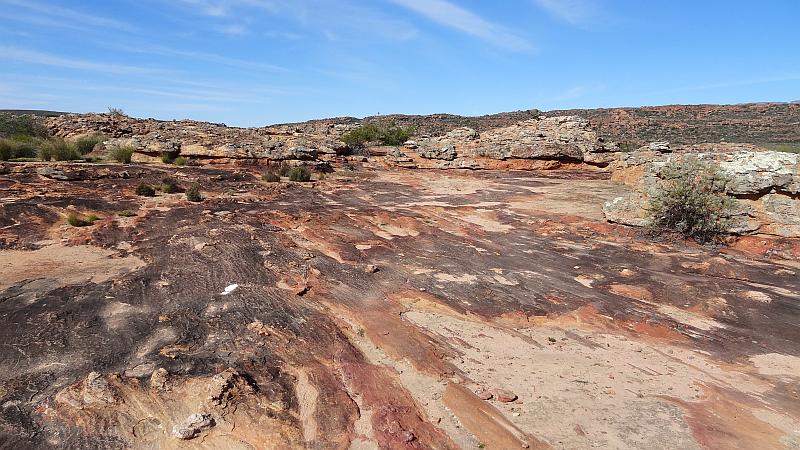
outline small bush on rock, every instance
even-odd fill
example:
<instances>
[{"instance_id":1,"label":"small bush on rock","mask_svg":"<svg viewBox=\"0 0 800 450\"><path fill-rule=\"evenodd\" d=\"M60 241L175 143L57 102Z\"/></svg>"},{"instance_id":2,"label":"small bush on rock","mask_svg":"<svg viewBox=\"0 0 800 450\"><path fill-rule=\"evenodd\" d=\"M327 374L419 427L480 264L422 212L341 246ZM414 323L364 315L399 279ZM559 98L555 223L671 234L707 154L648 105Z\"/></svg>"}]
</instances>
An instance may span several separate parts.
<instances>
[{"instance_id":1,"label":"small bush on rock","mask_svg":"<svg viewBox=\"0 0 800 450\"><path fill-rule=\"evenodd\" d=\"M92 225L95 221L100 220L98 216L94 214L90 214L85 218L80 217L77 213L71 212L67 218L67 223L74 227L82 227Z\"/></svg>"},{"instance_id":2,"label":"small bush on rock","mask_svg":"<svg viewBox=\"0 0 800 450\"><path fill-rule=\"evenodd\" d=\"M43 119L30 115L25 114L21 115L9 113L0 113L0 137L16 138L21 136L45 138L49 135L48 131Z\"/></svg>"},{"instance_id":3,"label":"small bush on rock","mask_svg":"<svg viewBox=\"0 0 800 450\"><path fill-rule=\"evenodd\" d=\"M82 155L92 152L95 146L99 143L103 141L103 137L97 133L93 135L80 138L75 141L75 145L78 152Z\"/></svg>"},{"instance_id":4,"label":"small bush on rock","mask_svg":"<svg viewBox=\"0 0 800 450\"><path fill-rule=\"evenodd\" d=\"M200 187L199 183L194 183L188 187L185 193L187 200L194 202L199 202L203 200L203 198Z\"/></svg>"},{"instance_id":5,"label":"small bush on rock","mask_svg":"<svg viewBox=\"0 0 800 450\"><path fill-rule=\"evenodd\" d=\"M174 193L179 191L180 187L175 179L171 177L164 177L160 186L160 190L164 193Z\"/></svg>"},{"instance_id":6,"label":"small bush on rock","mask_svg":"<svg viewBox=\"0 0 800 450\"><path fill-rule=\"evenodd\" d=\"M664 168L660 174L661 180L652 194L648 210L651 220L651 233L660 234L666 231L673 231L701 242L708 242L717 240L734 225L731 218L736 206L735 200L726 194L726 187L729 179L718 167L693 159L688 159L679 164L671 163Z\"/></svg>"},{"instance_id":7,"label":"small bush on rock","mask_svg":"<svg viewBox=\"0 0 800 450\"><path fill-rule=\"evenodd\" d=\"M121 163L130 163L135 149L131 146L127 145L115 145L110 149L109 153L109 157L114 160Z\"/></svg>"},{"instance_id":8,"label":"small bush on rock","mask_svg":"<svg viewBox=\"0 0 800 450\"><path fill-rule=\"evenodd\" d=\"M67 161L79 159L81 155L78 152L74 144L59 138L54 138L43 143L40 148L39 153L40 158L44 161L49 161L54 158L57 161Z\"/></svg>"},{"instance_id":9,"label":"small bush on rock","mask_svg":"<svg viewBox=\"0 0 800 450\"><path fill-rule=\"evenodd\" d=\"M26 158L31 158L36 157L38 148L42 145L43 140L39 138L33 138L26 136L16 136L10 139L4 138L0 139L0 160L4 161L8 160Z\"/></svg>"},{"instance_id":10,"label":"small bush on rock","mask_svg":"<svg viewBox=\"0 0 800 450\"><path fill-rule=\"evenodd\" d=\"M7 139L0 139L0 161L7 161L11 159L15 158L16 149L16 145L11 140Z\"/></svg>"},{"instance_id":11,"label":"small bush on rock","mask_svg":"<svg viewBox=\"0 0 800 450\"><path fill-rule=\"evenodd\" d=\"M302 182L307 182L311 180L311 174L309 170L304 167L293 167L289 172L288 176L291 181Z\"/></svg>"},{"instance_id":12,"label":"small bush on rock","mask_svg":"<svg viewBox=\"0 0 800 450\"><path fill-rule=\"evenodd\" d=\"M173 164L179 157L180 159L179 151L162 151L160 154L160 158L163 164ZM184 166L186 162L185 158L182 158L183 164Z\"/></svg>"},{"instance_id":13,"label":"small bush on rock","mask_svg":"<svg viewBox=\"0 0 800 450\"><path fill-rule=\"evenodd\" d=\"M268 182L279 182L281 178L277 175L271 171L267 171L262 174L262 180Z\"/></svg>"},{"instance_id":14,"label":"small bush on rock","mask_svg":"<svg viewBox=\"0 0 800 450\"><path fill-rule=\"evenodd\" d=\"M281 162L281 163L278 170L278 174L283 177L288 176L290 171L293 167L291 165L284 161L285 162Z\"/></svg>"},{"instance_id":15,"label":"small bush on rock","mask_svg":"<svg viewBox=\"0 0 800 450\"><path fill-rule=\"evenodd\" d=\"M178 157L174 159L173 163L178 166L186 166L188 162L187 159L181 156L178 156Z\"/></svg>"},{"instance_id":16,"label":"small bush on rock","mask_svg":"<svg viewBox=\"0 0 800 450\"><path fill-rule=\"evenodd\" d=\"M396 122L392 121L387 124L379 123L367 123L343 135L341 140L351 148L360 148L371 142L377 142L383 145L396 146L401 145L408 140L413 132L413 128L409 127L400 127Z\"/></svg>"},{"instance_id":17,"label":"small bush on rock","mask_svg":"<svg viewBox=\"0 0 800 450\"><path fill-rule=\"evenodd\" d=\"M151 197L155 196L155 189L151 186L147 184L143 183L141 183L137 186L136 190L136 194L140 196Z\"/></svg>"}]
</instances>

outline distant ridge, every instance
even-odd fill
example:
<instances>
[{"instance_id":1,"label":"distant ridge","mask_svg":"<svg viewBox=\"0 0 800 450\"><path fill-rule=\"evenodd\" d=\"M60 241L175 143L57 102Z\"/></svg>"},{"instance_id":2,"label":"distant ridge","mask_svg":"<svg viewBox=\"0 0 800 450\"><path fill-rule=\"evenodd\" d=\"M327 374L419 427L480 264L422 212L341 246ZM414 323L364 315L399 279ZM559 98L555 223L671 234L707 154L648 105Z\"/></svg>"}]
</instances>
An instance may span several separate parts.
<instances>
[{"instance_id":1,"label":"distant ridge","mask_svg":"<svg viewBox=\"0 0 800 450\"><path fill-rule=\"evenodd\" d=\"M45 117L53 117L63 115L68 113L65 112L52 111L44 110L27 110L5 109L0 109L0 113L8 113L18 115L31 115Z\"/></svg>"},{"instance_id":2,"label":"distant ridge","mask_svg":"<svg viewBox=\"0 0 800 450\"><path fill-rule=\"evenodd\" d=\"M399 125L414 127L416 136L425 135L434 136L441 135L457 127L469 127L482 132L490 129L507 126L540 116L575 115L588 119L604 139L619 143L628 148L659 140L665 140L675 144L685 144L722 141L761 144L768 143L800 143L800 100L782 103L757 103L726 105L675 105L542 111L534 109L477 116L464 116L449 114L411 115L397 114L365 117L361 119L353 117L328 118L276 125L297 126L327 124L350 124L366 121L396 121ZM0 111L18 114L32 114L40 116L58 116L66 113L51 111L27 110L7 110Z\"/></svg>"}]
</instances>

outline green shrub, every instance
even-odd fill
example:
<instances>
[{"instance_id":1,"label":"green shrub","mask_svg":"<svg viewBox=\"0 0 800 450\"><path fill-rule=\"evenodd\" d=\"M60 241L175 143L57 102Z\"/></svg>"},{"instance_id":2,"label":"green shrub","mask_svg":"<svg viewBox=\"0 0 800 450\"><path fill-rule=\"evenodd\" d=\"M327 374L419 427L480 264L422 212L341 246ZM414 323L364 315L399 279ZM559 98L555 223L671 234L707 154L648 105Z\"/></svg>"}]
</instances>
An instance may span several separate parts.
<instances>
[{"instance_id":1,"label":"green shrub","mask_svg":"<svg viewBox=\"0 0 800 450\"><path fill-rule=\"evenodd\" d=\"M124 210L119 212L118 211L118 216L123 217L132 217L137 216L137 213L135 211L129 210Z\"/></svg>"},{"instance_id":2,"label":"green shrub","mask_svg":"<svg viewBox=\"0 0 800 450\"><path fill-rule=\"evenodd\" d=\"M188 161L187 160L187 159L181 156L178 156L178 157L174 159L173 163L178 166L186 166Z\"/></svg>"},{"instance_id":3,"label":"green shrub","mask_svg":"<svg viewBox=\"0 0 800 450\"><path fill-rule=\"evenodd\" d=\"M136 190L136 194L140 196L151 197L155 196L155 189L151 186L147 184L143 183L141 183L137 186Z\"/></svg>"},{"instance_id":4,"label":"green shrub","mask_svg":"<svg viewBox=\"0 0 800 450\"><path fill-rule=\"evenodd\" d=\"M53 138L43 143L39 150L39 156L44 161L49 161L54 158L57 161L67 161L79 159L80 155L77 150L74 144L63 139L57 138Z\"/></svg>"},{"instance_id":5,"label":"green shrub","mask_svg":"<svg viewBox=\"0 0 800 450\"><path fill-rule=\"evenodd\" d=\"M17 115L9 113L0 113L0 137L4 137L8 138L20 136L46 138L49 134L47 129L42 119L31 115Z\"/></svg>"},{"instance_id":6,"label":"green shrub","mask_svg":"<svg viewBox=\"0 0 800 450\"><path fill-rule=\"evenodd\" d=\"M271 171L267 171L262 174L262 180L268 182L279 182L281 178L277 175Z\"/></svg>"},{"instance_id":7,"label":"green shrub","mask_svg":"<svg viewBox=\"0 0 800 450\"><path fill-rule=\"evenodd\" d=\"M37 156L37 149L42 145L43 139L27 136L18 135L12 138L4 138L0 139L0 160L9 160L16 159L33 158Z\"/></svg>"},{"instance_id":8,"label":"green shrub","mask_svg":"<svg viewBox=\"0 0 800 450\"><path fill-rule=\"evenodd\" d=\"M200 185L197 183L193 183L187 188L185 194L188 201L195 202L199 202L203 200L203 197L200 189Z\"/></svg>"},{"instance_id":9,"label":"green shrub","mask_svg":"<svg viewBox=\"0 0 800 450\"><path fill-rule=\"evenodd\" d=\"M290 171L293 167L291 165L284 161L280 164L278 171L278 174L282 177L288 176Z\"/></svg>"},{"instance_id":10,"label":"green shrub","mask_svg":"<svg viewBox=\"0 0 800 450\"><path fill-rule=\"evenodd\" d=\"M163 164L171 164L179 157L179 153L175 151L162 151L160 155L160 158Z\"/></svg>"},{"instance_id":11,"label":"green shrub","mask_svg":"<svg viewBox=\"0 0 800 450\"><path fill-rule=\"evenodd\" d=\"M409 127L401 127L396 124L397 123L393 121L381 128L381 133L379 137L380 142L385 145L396 146L401 145L409 139L412 133L413 129Z\"/></svg>"},{"instance_id":12,"label":"green shrub","mask_svg":"<svg viewBox=\"0 0 800 450\"><path fill-rule=\"evenodd\" d=\"M14 142L8 139L0 139L0 161L7 161L11 159L15 158L16 150L16 146Z\"/></svg>"},{"instance_id":13,"label":"green shrub","mask_svg":"<svg viewBox=\"0 0 800 450\"><path fill-rule=\"evenodd\" d=\"M303 167L293 167L289 172L288 176L291 181L302 182L307 182L311 180L311 172L307 168Z\"/></svg>"},{"instance_id":14,"label":"green shrub","mask_svg":"<svg viewBox=\"0 0 800 450\"><path fill-rule=\"evenodd\" d=\"M80 138L75 141L75 145L78 152L82 155L92 152L95 146L99 143L103 141L103 136L99 134L93 134L93 135Z\"/></svg>"},{"instance_id":15,"label":"green shrub","mask_svg":"<svg viewBox=\"0 0 800 450\"><path fill-rule=\"evenodd\" d=\"M726 187L729 181L728 177L716 166L692 158L679 163L672 163L663 168L660 175L661 180L652 192L648 211L651 219L650 230L655 234L660 234L666 231L673 231L701 242L715 241L734 225L731 218L736 206L735 200L726 194Z\"/></svg>"},{"instance_id":16,"label":"green shrub","mask_svg":"<svg viewBox=\"0 0 800 450\"><path fill-rule=\"evenodd\" d=\"M95 221L100 220L98 216L94 214L90 214L85 218L83 218L76 213L71 211L67 218L67 223L74 227L82 227L92 225Z\"/></svg>"},{"instance_id":17,"label":"green shrub","mask_svg":"<svg viewBox=\"0 0 800 450\"><path fill-rule=\"evenodd\" d=\"M114 160L121 163L130 163L135 149L133 146L127 145L120 145L118 144L111 147L109 151L109 157Z\"/></svg>"},{"instance_id":18,"label":"green shrub","mask_svg":"<svg viewBox=\"0 0 800 450\"><path fill-rule=\"evenodd\" d=\"M379 123L367 123L343 135L341 140L351 148L360 148L371 142L377 142L386 145L394 146L401 145L408 140L413 132L413 128L409 127L400 127L396 122L392 121L387 124Z\"/></svg>"},{"instance_id":19,"label":"green shrub","mask_svg":"<svg viewBox=\"0 0 800 450\"><path fill-rule=\"evenodd\" d=\"M370 123L368 123L348 132L342 136L341 140L350 147L362 147L370 142L377 142L379 135L379 130L377 125Z\"/></svg>"},{"instance_id":20,"label":"green shrub","mask_svg":"<svg viewBox=\"0 0 800 450\"><path fill-rule=\"evenodd\" d=\"M160 190L164 193L174 193L179 191L180 187L175 179L170 177L163 178L160 186Z\"/></svg>"}]
</instances>

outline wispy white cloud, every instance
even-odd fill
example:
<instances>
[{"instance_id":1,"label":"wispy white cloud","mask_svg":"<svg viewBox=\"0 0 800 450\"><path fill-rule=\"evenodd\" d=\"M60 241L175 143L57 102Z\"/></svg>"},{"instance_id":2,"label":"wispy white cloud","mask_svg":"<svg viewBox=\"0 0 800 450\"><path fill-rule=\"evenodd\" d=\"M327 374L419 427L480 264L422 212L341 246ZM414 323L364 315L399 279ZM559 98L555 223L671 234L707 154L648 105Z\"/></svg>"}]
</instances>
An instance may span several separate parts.
<instances>
[{"instance_id":1,"label":"wispy white cloud","mask_svg":"<svg viewBox=\"0 0 800 450\"><path fill-rule=\"evenodd\" d=\"M125 75L151 75L168 73L169 72L161 69L97 62L63 57L46 53L12 47L0 46L0 58L11 61L15 61L63 68L107 73Z\"/></svg>"},{"instance_id":2,"label":"wispy white cloud","mask_svg":"<svg viewBox=\"0 0 800 450\"><path fill-rule=\"evenodd\" d=\"M216 30L224 34L235 36L242 36L248 34L249 31L246 25L241 23L235 23L233 24L228 24L214 27Z\"/></svg>"},{"instance_id":3,"label":"wispy white cloud","mask_svg":"<svg viewBox=\"0 0 800 450\"><path fill-rule=\"evenodd\" d=\"M393 3L417 13L435 22L445 26L476 37L499 46L515 50L529 50L533 47L527 40L501 26L457 5L445 0L389 0Z\"/></svg>"},{"instance_id":4,"label":"wispy white cloud","mask_svg":"<svg viewBox=\"0 0 800 450\"><path fill-rule=\"evenodd\" d=\"M605 89L606 85L602 83L592 83L586 84L577 85L567 88L553 96L544 100L546 102L562 102L579 99L591 94L595 94Z\"/></svg>"},{"instance_id":5,"label":"wispy white cloud","mask_svg":"<svg viewBox=\"0 0 800 450\"><path fill-rule=\"evenodd\" d=\"M600 19L600 9L594 0L534 0L535 3L549 14L557 19L572 25L586 25Z\"/></svg>"},{"instance_id":6,"label":"wispy white cloud","mask_svg":"<svg viewBox=\"0 0 800 450\"><path fill-rule=\"evenodd\" d=\"M0 5L12 7L18 10L26 10L36 14L42 19L47 19L52 23L60 23L62 27L69 25L84 28L98 27L130 32L136 31L136 27L119 20L92 14L47 3L40 2L33 0L0 0ZM29 19L33 18L30 16L20 16Z\"/></svg>"},{"instance_id":7,"label":"wispy white cloud","mask_svg":"<svg viewBox=\"0 0 800 450\"><path fill-rule=\"evenodd\" d=\"M280 66L224 56L206 52L183 50L159 45L137 44L110 44L106 47L127 52L154 55L192 59L217 64L244 69L249 71L282 72L287 72L290 70Z\"/></svg>"},{"instance_id":8,"label":"wispy white cloud","mask_svg":"<svg viewBox=\"0 0 800 450\"><path fill-rule=\"evenodd\" d=\"M662 92L663 93L672 93L710 90L727 88L748 86L787 82L796 81L800 81L800 74L788 74L772 76L767 76L748 79L730 80L721 81L717 82L680 87Z\"/></svg>"},{"instance_id":9,"label":"wispy white cloud","mask_svg":"<svg viewBox=\"0 0 800 450\"><path fill-rule=\"evenodd\" d=\"M180 0L180 3L194 13L218 20L212 27L215 31L232 35L255 34L259 19L268 16L279 17L295 23L306 29L331 41L350 39L363 40L365 36L373 36L400 41L412 39L419 33L411 23L391 16L371 2L364 3L341 0ZM283 32L282 36L295 40L299 34Z\"/></svg>"}]
</instances>

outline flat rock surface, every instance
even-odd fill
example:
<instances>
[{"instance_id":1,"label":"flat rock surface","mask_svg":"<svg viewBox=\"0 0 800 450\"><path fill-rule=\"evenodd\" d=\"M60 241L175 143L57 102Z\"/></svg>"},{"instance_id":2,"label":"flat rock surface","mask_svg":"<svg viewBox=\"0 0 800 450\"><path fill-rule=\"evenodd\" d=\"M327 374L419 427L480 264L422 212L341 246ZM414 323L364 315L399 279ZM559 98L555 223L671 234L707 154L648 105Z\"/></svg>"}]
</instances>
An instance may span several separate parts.
<instances>
[{"instance_id":1,"label":"flat rock surface","mask_svg":"<svg viewBox=\"0 0 800 450\"><path fill-rule=\"evenodd\" d=\"M709 248L683 242L653 242L632 228L605 222L602 204L622 194L623 188L595 172L437 171L415 170L337 172L312 183L261 183L257 167L80 166L82 179L66 181L38 176L37 165L14 165L0 180L0 448L501 448L797 448L800 444L800 242L794 238L743 236L726 248ZM191 204L179 193L146 198L134 195L139 182L157 184L166 176L201 184L205 201ZM77 228L65 224L69 211L100 216L93 225Z\"/></svg>"}]
</instances>

